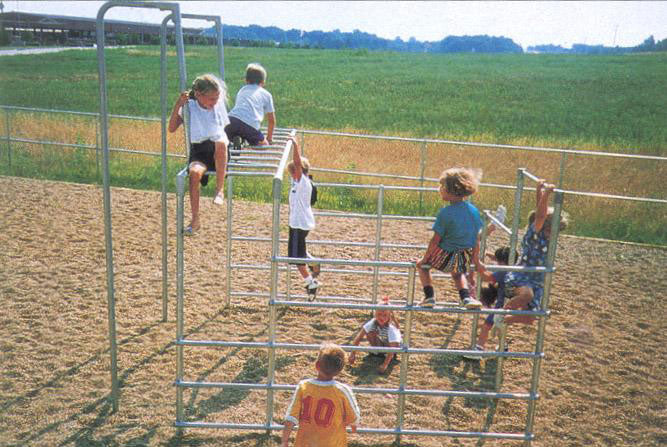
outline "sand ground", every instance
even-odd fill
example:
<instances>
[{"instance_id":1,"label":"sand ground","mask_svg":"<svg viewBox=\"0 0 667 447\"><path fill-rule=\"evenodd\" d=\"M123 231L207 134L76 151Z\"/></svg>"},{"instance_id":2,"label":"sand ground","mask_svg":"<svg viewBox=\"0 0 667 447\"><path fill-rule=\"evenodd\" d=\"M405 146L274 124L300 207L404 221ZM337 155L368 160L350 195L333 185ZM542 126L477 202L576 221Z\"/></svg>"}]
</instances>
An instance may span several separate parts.
<instances>
[{"instance_id":1,"label":"sand ground","mask_svg":"<svg viewBox=\"0 0 667 447\"><path fill-rule=\"evenodd\" d=\"M161 323L162 303L160 193L120 189L112 189L114 257L120 397L119 411L112 413L108 398L110 388L106 277L102 191L99 187L0 176L0 446L245 446L276 445L277 437L265 437L262 432L188 429L181 437L174 428L176 360L175 285L175 197L169 196L169 319ZM535 421L536 446L654 446L667 444L667 349L664 344L667 249L561 237L546 338ZM267 341L267 313L263 298L232 297L232 305L225 308L225 211L202 199L203 231L185 242L185 331L188 338ZM422 429L521 432L526 423L526 404L521 400L408 397L405 427ZM412 356L409 387L460 390L491 390L497 364L495 358L473 363L456 355ZM314 343L330 340L344 345L369 315L363 312L291 308L278 310L278 341ZM260 382L266 381L266 352L246 349L186 348L186 380ZM263 423L266 392L203 389L184 393L187 420ZM418 313L413 324L413 346L465 349L470 332L470 320L467 316ZM373 241L376 231L374 222L321 217L309 240ZM270 236L271 215L269 205L235 201L233 231L240 236ZM397 398L386 395L358 395L365 427L393 427ZM376 364L362 355L355 366L347 369L340 379L357 387L397 387L400 365L383 377L373 372ZM293 383L312 374L313 353L287 350L277 353L276 383ZM322 294L368 296L368 276L324 272ZM384 222L382 230L386 242L426 243L430 235L426 223ZM503 391L525 392L530 383L531 363L514 358L505 362ZM234 241L234 263L266 264L269 254L269 244ZM521 445L514 441L403 437L403 446L465 445ZM232 281L234 291L268 292L267 271L237 270ZM312 248L317 256L369 260L373 250L351 246L339 247L323 245ZM537 329L522 326L510 328L511 351L530 352ZM380 293L396 298L405 297L406 279L389 277L380 285ZM350 437L352 446L390 445L392 437L357 434ZM280 424L291 393L276 392L274 418ZM411 260L418 255L414 250L383 250L385 260ZM440 297L454 297L447 279L440 279L436 290ZM292 275L293 293L301 293L299 281ZM492 247L504 242L500 239L491 239Z\"/></svg>"}]
</instances>

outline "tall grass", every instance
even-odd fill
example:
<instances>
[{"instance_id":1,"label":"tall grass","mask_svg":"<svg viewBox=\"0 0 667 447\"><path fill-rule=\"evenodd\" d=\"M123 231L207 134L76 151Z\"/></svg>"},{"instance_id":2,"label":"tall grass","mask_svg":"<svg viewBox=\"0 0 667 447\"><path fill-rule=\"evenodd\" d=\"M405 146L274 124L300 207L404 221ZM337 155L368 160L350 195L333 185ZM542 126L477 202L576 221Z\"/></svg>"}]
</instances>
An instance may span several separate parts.
<instances>
[{"instance_id":1,"label":"tall grass","mask_svg":"<svg viewBox=\"0 0 667 447\"><path fill-rule=\"evenodd\" d=\"M372 133L565 147L592 148L650 154L664 154L667 140L667 57L666 53L607 56L559 55L451 55L382 53L361 51L297 50L254 48L227 48L225 52L226 79L233 103L234 94L242 86L245 64L260 61L268 69L267 87L274 95L279 125L315 129L350 130ZM0 65L0 85L4 104L94 112L98 110L97 60L94 51L70 51L62 53L5 57ZM159 47L106 50L110 112L120 114L159 116ZM216 70L217 60L213 47L188 47L186 59L190 82L195 75ZM168 58L170 103L177 95L177 68L173 50Z\"/></svg>"},{"instance_id":2,"label":"tall grass","mask_svg":"<svg viewBox=\"0 0 667 447\"><path fill-rule=\"evenodd\" d=\"M225 52L226 78L231 94L241 86L244 67L250 61L261 61L269 71L267 87L274 94L279 126L296 127L558 147L575 146L581 148L665 155L667 146L667 54L608 56L466 55L427 55L334 51L229 48ZM561 155L538 152L520 152L501 149L306 135L304 148L313 166L400 175L420 176L419 154L426 153L425 177L435 178L448 166L465 165L483 168L485 182L509 185L515 182L517 168L523 167L554 182L558 180ZM94 52L74 51L64 53L4 58L0 68L2 103L22 106L98 112L97 62ZM667 221L667 207L659 204L644 204L567 196L565 206L574 219L569 233L667 245L667 233L660 223ZM568 189L664 199L665 163L569 156L562 187ZM143 47L107 51L108 87L111 113L159 117L159 48ZM0 173L89 183L99 181L96 151L12 144L12 165L0 139ZM12 137L96 145L95 121L90 117L41 113L9 112ZM158 158L116 154L112 158L112 184L147 189L160 189L160 162ZM109 146L159 152L160 123L111 119ZM323 188L318 207L376 213L377 191ZM442 204L435 193L387 192L384 212L408 215L433 215ZM212 48L196 47L187 49L188 72L193 75L215 70L217 59ZM238 178L234 196L263 201L271 199L267 182ZM473 198L480 207L493 209L501 202L511 208L513 193L493 188L484 188ZM315 173L318 181L420 185L415 182ZM182 133L168 135L169 153L184 155ZM171 102L177 95L175 57L171 51L169 61ZM184 159L169 159L170 192L177 172L184 164ZM533 206L531 193L527 193L521 208L527 212ZM5 123L5 113L0 111L0 123ZM212 187L202 193L212 195Z\"/></svg>"}]
</instances>

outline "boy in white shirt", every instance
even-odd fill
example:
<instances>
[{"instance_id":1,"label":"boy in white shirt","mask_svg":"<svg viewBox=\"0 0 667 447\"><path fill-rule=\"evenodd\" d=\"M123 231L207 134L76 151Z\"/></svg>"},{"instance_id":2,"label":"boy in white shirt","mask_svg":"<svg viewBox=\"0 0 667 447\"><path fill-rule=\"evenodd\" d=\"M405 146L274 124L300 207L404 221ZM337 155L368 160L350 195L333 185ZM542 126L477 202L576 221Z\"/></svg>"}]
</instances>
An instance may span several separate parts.
<instances>
[{"instance_id":1,"label":"boy in white shirt","mask_svg":"<svg viewBox=\"0 0 667 447\"><path fill-rule=\"evenodd\" d=\"M292 152L294 160L288 163L287 168L291 178L291 184L289 196L289 224L288 257L303 258L309 258L306 247L306 238L309 232L315 228L315 220L311 205L312 183L308 177L309 163L307 159L301 156L297 142L294 138L289 138L293 145ZM308 271L306 265L301 263L296 265L304 280L307 293L314 297L316 291L320 284Z\"/></svg>"},{"instance_id":2,"label":"boy in white shirt","mask_svg":"<svg viewBox=\"0 0 667 447\"><path fill-rule=\"evenodd\" d=\"M230 123L224 128L229 140L232 143L236 137L244 138L251 146L271 144L276 121L272 95L264 87L267 75L265 69L259 64L252 63L247 66L245 75L246 85L241 88L237 94L234 107L229 113ZM268 129L266 138L259 129L265 114L268 120Z\"/></svg>"}]
</instances>

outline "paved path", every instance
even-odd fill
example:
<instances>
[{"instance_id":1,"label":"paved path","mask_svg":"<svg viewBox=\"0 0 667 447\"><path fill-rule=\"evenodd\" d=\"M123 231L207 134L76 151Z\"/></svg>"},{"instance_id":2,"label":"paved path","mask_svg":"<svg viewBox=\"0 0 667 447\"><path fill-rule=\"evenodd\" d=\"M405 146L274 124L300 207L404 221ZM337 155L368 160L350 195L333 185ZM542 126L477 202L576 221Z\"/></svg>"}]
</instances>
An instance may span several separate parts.
<instances>
[{"instance_id":1,"label":"paved path","mask_svg":"<svg viewBox=\"0 0 667 447\"><path fill-rule=\"evenodd\" d=\"M34 54L51 53L63 51L68 50L94 50L96 47L30 47L32 48L10 49L0 50L0 56L10 56L22 54ZM120 46L105 46L105 49L120 48Z\"/></svg>"}]
</instances>

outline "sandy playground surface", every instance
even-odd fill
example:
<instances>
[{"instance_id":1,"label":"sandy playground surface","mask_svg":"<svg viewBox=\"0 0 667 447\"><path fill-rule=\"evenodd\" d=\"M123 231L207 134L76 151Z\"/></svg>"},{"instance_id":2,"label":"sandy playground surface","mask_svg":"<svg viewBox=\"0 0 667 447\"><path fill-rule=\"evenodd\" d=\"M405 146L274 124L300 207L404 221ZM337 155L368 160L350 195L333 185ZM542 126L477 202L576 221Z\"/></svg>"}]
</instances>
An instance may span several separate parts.
<instances>
[{"instance_id":1,"label":"sandy playground surface","mask_svg":"<svg viewBox=\"0 0 667 447\"><path fill-rule=\"evenodd\" d=\"M0 446L276 446L279 433L201 429L188 429L180 438L173 426L175 418L176 335L175 320L175 197L169 196L170 294L168 323L161 323L161 221L159 193L120 189L112 190L120 396L119 412L112 413L108 398L110 388L102 189L98 187L0 176ZM666 249L561 237L546 339L535 422L536 446L654 446L667 444L667 364L665 294ZM267 311L262 299L233 297L231 307L224 308L225 211L202 198L203 230L197 237L186 239L186 333L188 338L267 341ZM525 401L420 396L406 398L405 428L419 429L521 432L527 419ZM492 390L497 360L470 362L457 355L415 355L410 357L409 387L460 390ZM267 352L247 349L185 348L185 380L262 382L266 381ZM279 310L278 341L312 343L329 340L345 345L368 315L364 312L292 308ZM211 389L185 391L185 411L187 420L264 423L266 392ZM470 319L466 316L418 313L414 319L413 346L465 349L470 331ZM375 238L374 222L322 217L308 239L366 241ZM234 235L269 237L271 217L269 205L234 201ZM395 365L388 376L374 373L377 362L360 355L354 367L346 369L340 380L361 387L397 387L400 365ZM396 396L359 394L364 427L393 427L396 419ZM313 374L314 353L286 350L277 353L276 383L293 383ZM368 296L368 277L324 272L322 294ZM426 243L430 236L426 223L384 222L385 242ZM503 391L527 392L532 367L526 360L512 359L505 362ZM403 437L403 446L471 445L522 445L515 441L417 437ZM235 263L266 264L270 248L267 243L233 242ZM255 270L234 271L233 287L235 291L268 292L268 272ZM373 250L353 247L316 246L315 254L324 257L371 259ZM535 326L510 328L511 351L529 352L536 336ZM379 293L404 298L406 286L404 277L383 280ZM351 446L391 445L393 436L351 435ZM281 423L291 393L276 392L274 418ZM413 250L383 250L384 260L410 260L419 254ZM438 296L453 302L454 292L445 278L436 283ZM294 294L302 291L293 274ZM492 248L503 242L491 238Z\"/></svg>"}]
</instances>

